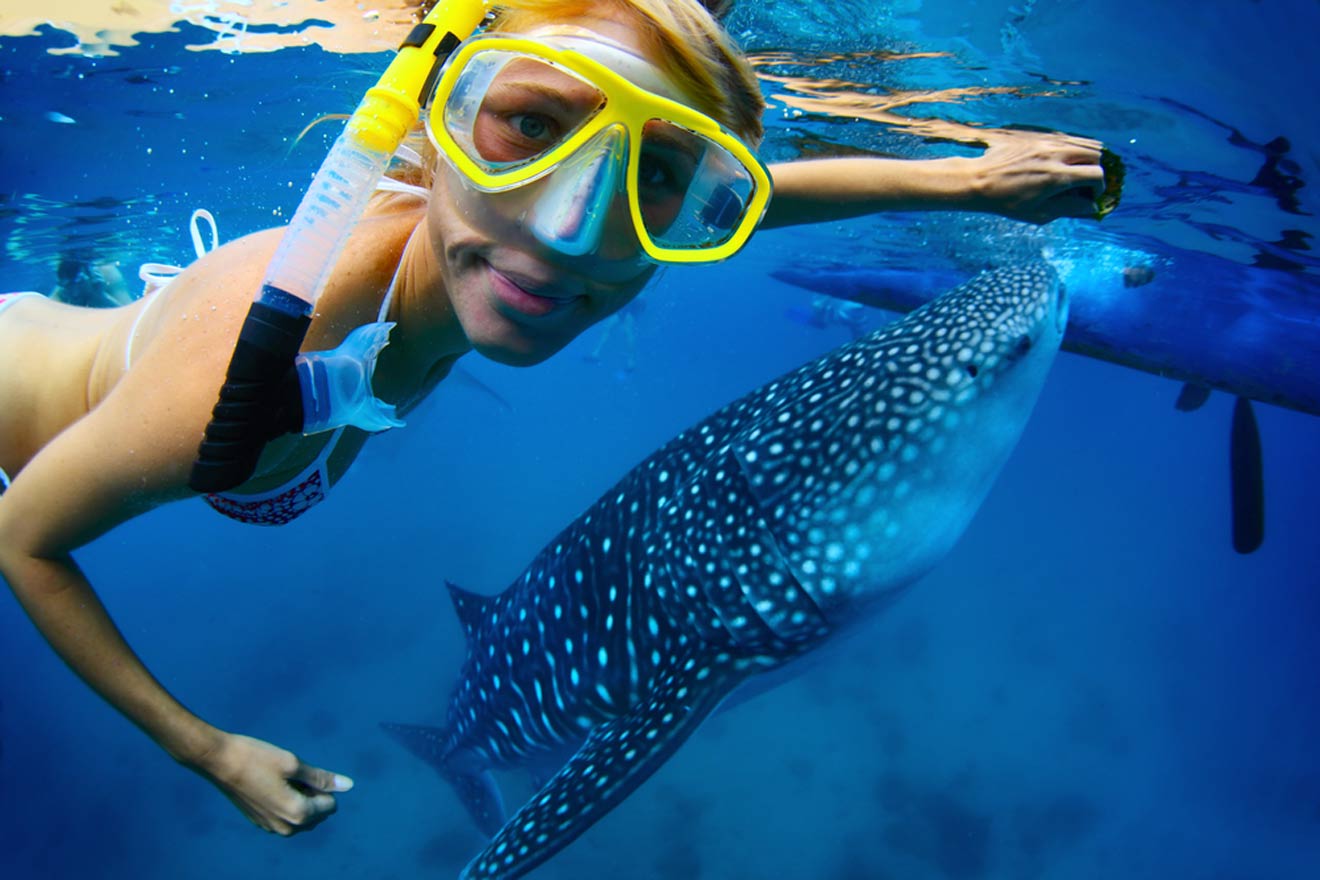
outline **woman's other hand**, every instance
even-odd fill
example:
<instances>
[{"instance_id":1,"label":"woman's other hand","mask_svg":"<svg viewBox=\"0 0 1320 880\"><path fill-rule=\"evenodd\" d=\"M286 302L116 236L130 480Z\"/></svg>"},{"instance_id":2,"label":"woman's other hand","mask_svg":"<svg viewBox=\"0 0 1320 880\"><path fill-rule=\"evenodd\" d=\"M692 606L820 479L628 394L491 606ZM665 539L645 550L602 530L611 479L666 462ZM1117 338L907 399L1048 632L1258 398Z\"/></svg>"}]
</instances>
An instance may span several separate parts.
<instances>
[{"instance_id":1,"label":"woman's other hand","mask_svg":"<svg viewBox=\"0 0 1320 880\"><path fill-rule=\"evenodd\" d=\"M964 160L972 170L969 188L973 209L1041 225L1062 217L1091 218L1097 214L1097 201L1106 187L1101 163L1102 143L1093 139L1063 134L998 129L981 132L987 148L982 156Z\"/></svg>"}]
</instances>

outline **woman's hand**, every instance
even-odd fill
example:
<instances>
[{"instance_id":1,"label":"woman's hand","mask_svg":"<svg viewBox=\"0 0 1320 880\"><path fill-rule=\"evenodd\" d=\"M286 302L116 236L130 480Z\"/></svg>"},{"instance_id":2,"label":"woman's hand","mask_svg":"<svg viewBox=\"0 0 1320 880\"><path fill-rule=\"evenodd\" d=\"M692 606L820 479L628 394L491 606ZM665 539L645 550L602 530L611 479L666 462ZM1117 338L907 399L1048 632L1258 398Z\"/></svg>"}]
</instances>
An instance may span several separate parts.
<instances>
[{"instance_id":1,"label":"woman's hand","mask_svg":"<svg viewBox=\"0 0 1320 880\"><path fill-rule=\"evenodd\" d=\"M221 733L215 746L191 766L214 784L258 827L283 836L311 830L337 810L337 804L333 794L348 791L354 784L349 778L303 763L292 753L251 737Z\"/></svg>"},{"instance_id":2,"label":"woman's hand","mask_svg":"<svg viewBox=\"0 0 1320 880\"><path fill-rule=\"evenodd\" d=\"M972 170L969 189L971 208L1039 225L1061 217L1091 218L1097 215L1097 202L1105 187L1104 173L1100 165L1102 144L1092 139L1062 134L997 129L981 131L987 149L982 156L964 160Z\"/></svg>"}]
</instances>

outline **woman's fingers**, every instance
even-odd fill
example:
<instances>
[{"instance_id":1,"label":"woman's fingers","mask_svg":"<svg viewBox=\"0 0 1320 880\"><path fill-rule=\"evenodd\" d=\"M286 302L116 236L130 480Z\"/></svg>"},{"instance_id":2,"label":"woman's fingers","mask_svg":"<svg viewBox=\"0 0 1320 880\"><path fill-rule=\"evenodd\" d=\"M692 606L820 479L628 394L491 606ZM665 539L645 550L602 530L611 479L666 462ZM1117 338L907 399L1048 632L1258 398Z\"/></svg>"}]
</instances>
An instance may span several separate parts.
<instances>
[{"instance_id":1,"label":"woman's fingers","mask_svg":"<svg viewBox=\"0 0 1320 880\"><path fill-rule=\"evenodd\" d=\"M281 766L279 805L274 814L279 821L271 822L272 830L285 836L313 829L337 810L337 802L332 793L348 791L354 783L349 778L299 761L288 752L280 757L292 758L297 764L291 773Z\"/></svg>"},{"instance_id":2,"label":"woman's fingers","mask_svg":"<svg viewBox=\"0 0 1320 880\"><path fill-rule=\"evenodd\" d=\"M334 793L348 791L354 785L350 778L302 762L294 754L265 742L241 735L226 735L223 748L213 758L213 765L203 771L256 826L283 836L289 836L314 828L338 809Z\"/></svg>"},{"instance_id":3,"label":"woman's fingers","mask_svg":"<svg viewBox=\"0 0 1320 880\"><path fill-rule=\"evenodd\" d=\"M350 790L353 786L353 781L348 777L306 764L300 761L297 769L289 778L319 792L342 792Z\"/></svg>"},{"instance_id":4,"label":"woman's fingers","mask_svg":"<svg viewBox=\"0 0 1320 880\"><path fill-rule=\"evenodd\" d=\"M337 800L331 795L323 792L305 793L296 789L294 799L288 800L281 816L286 830L282 830L277 826L277 833L288 835L313 829L337 810Z\"/></svg>"},{"instance_id":5,"label":"woman's fingers","mask_svg":"<svg viewBox=\"0 0 1320 880\"><path fill-rule=\"evenodd\" d=\"M1058 195L1074 195L1087 196L1093 200L1103 194L1105 181L1104 172L1098 163L1098 154L1095 162L1084 164L1068 164L1059 171L1060 189Z\"/></svg>"}]
</instances>

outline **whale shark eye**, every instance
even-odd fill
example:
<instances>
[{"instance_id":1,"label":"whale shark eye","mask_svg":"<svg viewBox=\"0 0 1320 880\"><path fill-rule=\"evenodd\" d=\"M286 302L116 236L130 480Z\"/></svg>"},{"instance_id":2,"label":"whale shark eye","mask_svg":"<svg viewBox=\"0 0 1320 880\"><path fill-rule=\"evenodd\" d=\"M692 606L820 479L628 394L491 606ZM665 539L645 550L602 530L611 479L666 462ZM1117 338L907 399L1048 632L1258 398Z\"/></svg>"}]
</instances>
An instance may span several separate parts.
<instances>
[{"instance_id":1,"label":"whale shark eye","mask_svg":"<svg viewBox=\"0 0 1320 880\"><path fill-rule=\"evenodd\" d=\"M976 378L979 372L979 367L974 363L969 363L964 366L964 368L967 374L970 378Z\"/></svg>"}]
</instances>

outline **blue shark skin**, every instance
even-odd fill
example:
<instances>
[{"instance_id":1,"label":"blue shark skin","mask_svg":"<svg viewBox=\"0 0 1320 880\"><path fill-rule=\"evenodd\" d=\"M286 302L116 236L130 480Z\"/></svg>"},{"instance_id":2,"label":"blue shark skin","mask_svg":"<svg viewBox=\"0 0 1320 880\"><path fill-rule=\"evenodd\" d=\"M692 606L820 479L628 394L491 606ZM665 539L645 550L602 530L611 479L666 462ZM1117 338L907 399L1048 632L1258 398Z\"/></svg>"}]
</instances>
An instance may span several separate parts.
<instances>
[{"instance_id":1,"label":"blue shark skin","mask_svg":"<svg viewBox=\"0 0 1320 880\"><path fill-rule=\"evenodd\" d=\"M582 833L651 776L732 692L820 647L882 608L936 563L961 535L1021 435L1062 339L1068 302L1053 270L1043 264L986 273L898 321L765 385L685 431L642 462L546 546L506 591L488 598L449 586L469 650L443 726L384 725L452 784L472 817L493 839L462 873L463 878L516 878L535 868ZM508 820L491 770L542 765L572 757Z\"/></svg>"}]
</instances>

